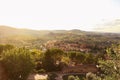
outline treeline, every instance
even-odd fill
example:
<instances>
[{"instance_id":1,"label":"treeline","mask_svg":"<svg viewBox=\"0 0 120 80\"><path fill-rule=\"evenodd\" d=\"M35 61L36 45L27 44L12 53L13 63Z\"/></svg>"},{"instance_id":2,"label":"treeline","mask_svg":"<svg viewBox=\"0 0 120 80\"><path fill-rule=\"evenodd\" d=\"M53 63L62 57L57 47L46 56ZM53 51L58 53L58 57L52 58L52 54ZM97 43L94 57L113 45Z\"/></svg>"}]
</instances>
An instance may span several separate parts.
<instances>
[{"instance_id":1,"label":"treeline","mask_svg":"<svg viewBox=\"0 0 120 80\"><path fill-rule=\"evenodd\" d=\"M51 37L55 37L54 40L49 40L46 44L45 42L46 46L45 47L49 49L54 47L57 48L62 49L62 50L67 52L68 51L77 51L87 53L96 53L94 54L99 53L105 53L107 48L109 47L113 44L118 44L120 43L119 39L120 39L119 35L111 34L96 34L98 33L94 34L87 34L83 33L85 34L81 34L65 33L54 33L54 35L52 34L53 36Z\"/></svg>"}]
</instances>

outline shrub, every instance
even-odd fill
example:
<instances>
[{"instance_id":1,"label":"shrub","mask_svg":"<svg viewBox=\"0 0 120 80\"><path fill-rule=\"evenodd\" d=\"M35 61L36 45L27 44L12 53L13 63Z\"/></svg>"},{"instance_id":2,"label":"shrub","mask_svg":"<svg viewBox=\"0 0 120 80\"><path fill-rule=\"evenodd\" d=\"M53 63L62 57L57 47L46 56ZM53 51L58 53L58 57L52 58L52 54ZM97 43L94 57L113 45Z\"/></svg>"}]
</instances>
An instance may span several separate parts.
<instances>
[{"instance_id":1,"label":"shrub","mask_svg":"<svg viewBox=\"0 0 120 80\"><path fill-rule=\"evenodd\" d=\"M89 80L96 80L96 75L90 72L86 74L86 79Z\"/></svg>"},{"instance_id":2,"label":"shrub","mask_svg":"<svg viewBox=\"0 0 120 80\"><path fill-rule=\"evenodd\" d=\"M5 45L1 45L0 43L0 56L4 50L5 51L15 48L13 47L15 46L7 44Z\"/></svg>"},{"instance_id":3,"label":"shrub","mask_svg":"<svg viewBox=\"0 0 120 80\"><path fill-rule=\"evenodd\" d=\"M68 80L75 80L75 77L73 75L69 75L71 76L68 76Z\"/></svg>"},{"instance_id":4,"label":"shrub","mask_svg":"<svg viewBox=\"0 0 120 80\"><path fill-rule=\"evenodd\" d=\"M40 73L44 73L47 72L43 69L41 69L36 72Z\"/></svg>"},{"instance_id":5,"label":"shrub","mask_svg":"<svg viewBox=\"0 0 120 80\"><path fill-rule=\"evenodd\" d=\"M49 73L48 76L48 80L57 80L54 78L58 77L56 73Z\"/></svg>"},{"instance_id":6,"label":"shrub","mask_svg":"<svg viewBox=\"0 0 120 80\"><path fill-rule=\"evenodd\" d=\"M24 48L20 48L18 49L13 49L3 53L2 56L2 61L5 67L5 69L6 69L8 74L9 80L26 80L29 74L33 69L34 68L34 64L32 58L31 57L31 53L29 52L30 51Z\"/></svg>"},{"instance_id":7,"label":"shrub","mask_svg":"<svg viewBox=\"0 0 120 80\"><path fill-rule=\"evenodd\" d=\"M69 75L67 80L82 80L78 76L70 75L70 76ZM83 80L83 79L82 79Z\"/></svg>"}]
</instances>

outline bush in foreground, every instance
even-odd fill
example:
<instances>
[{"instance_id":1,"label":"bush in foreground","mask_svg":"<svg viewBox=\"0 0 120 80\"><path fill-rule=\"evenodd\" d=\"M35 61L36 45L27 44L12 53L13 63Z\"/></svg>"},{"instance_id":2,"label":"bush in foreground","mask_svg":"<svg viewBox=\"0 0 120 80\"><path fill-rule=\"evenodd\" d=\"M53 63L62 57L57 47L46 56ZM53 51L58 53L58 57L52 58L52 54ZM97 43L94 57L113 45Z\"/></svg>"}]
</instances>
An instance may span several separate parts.
<instances>
[{"instance_id":1,"label":"bush in foreground","mask_svg":"<svg viewBox=\"0 0 120 80\"><path fill-rule=\"evenodd\" d=\"M31 57L31 53L29 52L30 51L24 48L20 48L18 49L13 49L3 53L2 56L2 61L4 65L8 75L9 80L26 80L29 74L33 69L34 67L34 63Z\"/></svg>"}]
</instances>

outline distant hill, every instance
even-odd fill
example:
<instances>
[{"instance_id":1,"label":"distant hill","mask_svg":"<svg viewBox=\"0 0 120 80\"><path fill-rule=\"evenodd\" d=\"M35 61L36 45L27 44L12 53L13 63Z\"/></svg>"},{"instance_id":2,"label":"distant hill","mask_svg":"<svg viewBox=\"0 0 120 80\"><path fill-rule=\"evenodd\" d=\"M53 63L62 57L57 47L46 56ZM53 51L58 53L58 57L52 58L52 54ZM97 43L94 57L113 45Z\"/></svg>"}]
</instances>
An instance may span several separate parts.
<instances>
[{"instance_id":1,"label":"distant hill","mask_svg":"<svg viewBox=\"0 0 120 80\"><path fill-rule=\"evenodd\" d=\"M110 41L114 42L118 42L119 39L120 41L120 34L106 33L90 32L82 31L77 29L69 30L37 30L23 29L19 29L6 26L0 26L0 44L12 44L18 46L30 46L39 48L41 44L43 44L47 42L48 41L56 40L59 41L63 41L63 43L75 43L73 42L77 43L84 44L82 43L87 44L96 43Z\"/></svg>"},{"instance_id":2,"label":"distant hill","mask_svg":"<svg viewBox=\"0 0 120 80\"><path fill-rule=\"evenodd\" d=\"M33 39L41 37L50 32L46 31L39 31L35 30L23 29L18 29L6 26L0 26L0 38L10 38L23 39L24 40L25 39L29 40L27 39Z\"/></svg>"},{"instance_id":3,"label":"distant hill","mask_svg":"<svg viewBox=\"0 0 120 80\"><path fill-rule=\"evenodd\" d=\"M3 38L7 38L11 37L12 39L12 37L22 39L27 39L31 38L29 39L34 38L32 39L36 38L40 38L46 36L44 37L48 37L45 35L49 34L54 33L54 34L59 33L57 34L61 33L65 33L63 34L68 33L72 33L79 34L83 32L84 31L76 30L68 30L70 31L66 30L37 30L23 29L19 29L6 26L0 26L0 37Z\"/></svg>"},{"instance_id":4,"label":"distant hill","mask_svg":"<svg viewBox=\"0 0 120 80\"><path fill-rule=\"evenodd\" d=\"M13 44L20 45L26 44L24 45L31 43L30 44L32 43L30 42L28 43L29 39L31 41L31 40L35 40L41 38L43 39L45 35L49 33L48 31L39 31L35 30L23 29L18 29L6 26L0 26L0 43L3 44L7 44L5 43L9 44Z\"/></svg>"}]
</instances>

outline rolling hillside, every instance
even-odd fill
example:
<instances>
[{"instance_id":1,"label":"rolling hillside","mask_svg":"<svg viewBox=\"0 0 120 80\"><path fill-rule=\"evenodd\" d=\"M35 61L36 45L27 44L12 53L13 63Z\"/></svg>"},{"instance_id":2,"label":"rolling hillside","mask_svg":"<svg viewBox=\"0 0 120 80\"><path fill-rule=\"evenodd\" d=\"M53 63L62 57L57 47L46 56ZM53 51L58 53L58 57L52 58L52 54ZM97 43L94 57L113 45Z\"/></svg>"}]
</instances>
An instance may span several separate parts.
<instances>
[{"instance_id":1,"label":"rolling hillside","mask_svg":"<svg viewBox=\"0 0 120 80\"><path fill-rule=\"evenodd\" d=\"M19 47L20 46L26 46L40 48L40 46L48 42L48 41L52 41L56 40L58 43L59 45L59 43L64 44L78 44L78 46L84 44L84 45L89 44L93 45L94 44L103 44L107 42L111 42L111 44L114 43L119 42L120 38L120 34L109 33L105 33L91 32L87 32L75 29L73 30L36 30L22 29L18 29L6 26L0 26L0 44L11 44L15 45ZM57 47L59 47L58 45Z\"/></svg>"}]
</instances>

